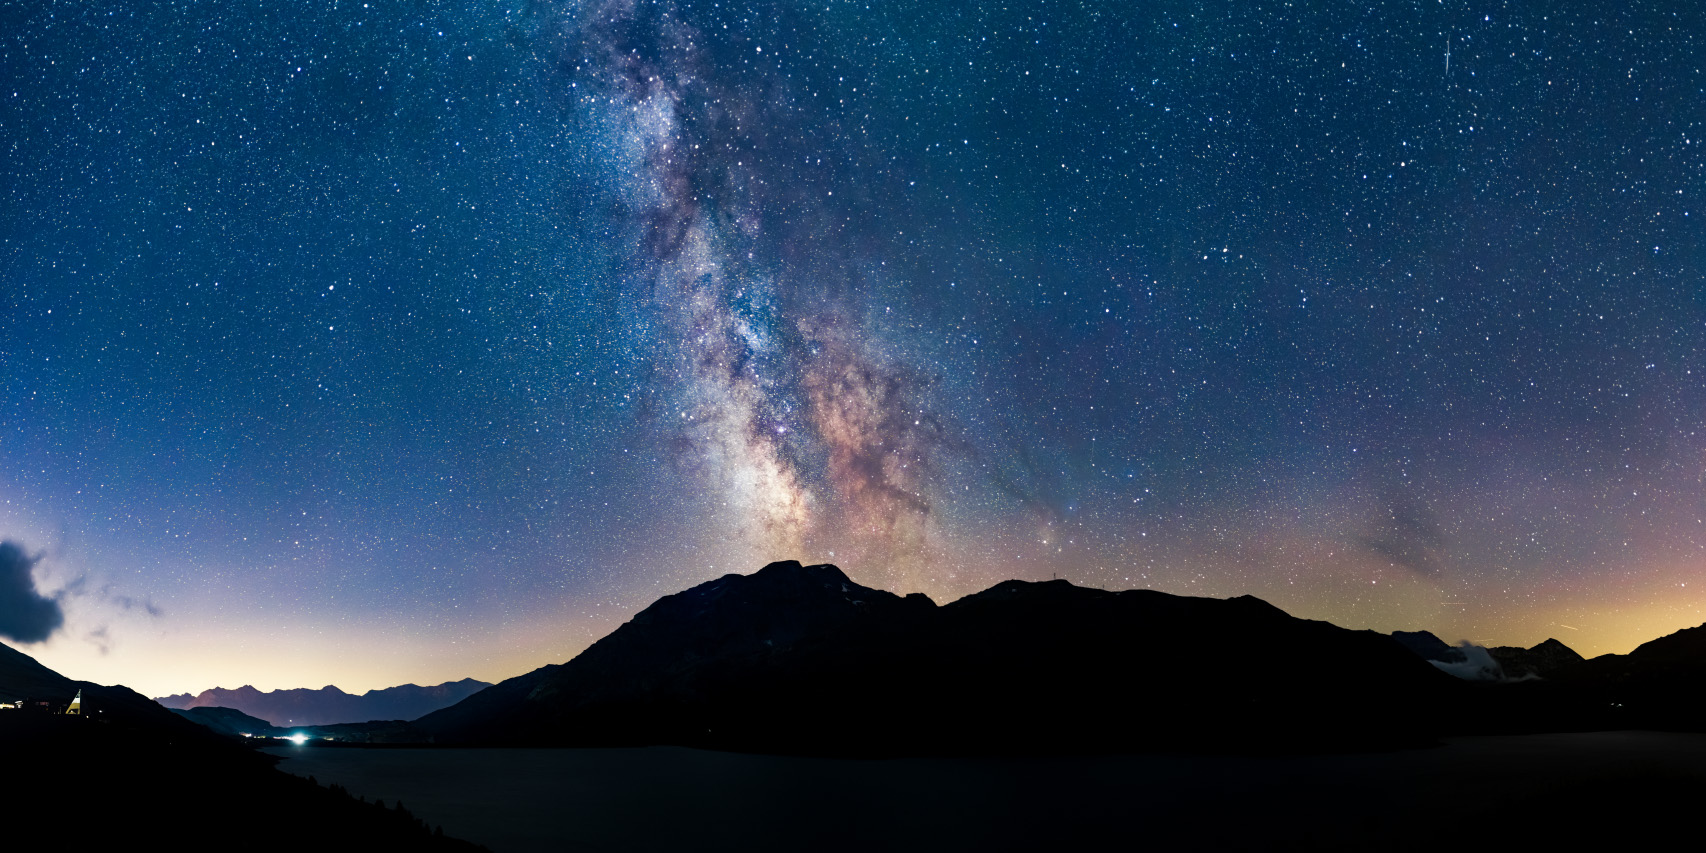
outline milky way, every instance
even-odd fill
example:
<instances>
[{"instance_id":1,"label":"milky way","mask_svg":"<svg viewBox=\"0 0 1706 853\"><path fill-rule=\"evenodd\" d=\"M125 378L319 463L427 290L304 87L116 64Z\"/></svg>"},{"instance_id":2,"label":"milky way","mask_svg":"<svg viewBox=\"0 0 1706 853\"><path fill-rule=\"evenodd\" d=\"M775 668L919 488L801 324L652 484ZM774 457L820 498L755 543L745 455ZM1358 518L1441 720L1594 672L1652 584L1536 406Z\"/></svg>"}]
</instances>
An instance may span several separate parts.
<instances>
[{"instance_id":1,"label":"milky way","mask_svg":"<svg viewBox=\"0 0 1706 853\"><path fill-rule=\"evenodd\" d=\"M762 38L714 39L687 21L674 3L589 3L568 14L565 58L589 93L591 123L612 137L611 180L621 187L616 220L635 263L624 273L635 333L655 340L665 354L657 368L677 417L665 420L680 452L705 484L722 524L751 546L754 554L840 554L866 576L891 585L917 585L932 500L924 492L942 426L927 409L916 369L886 354L883 328L868 323L868 288L860 268L873 262L839 237L843 207L832 203L838 180L814 178L804 163L848 158L847 141L830 136L827 146L796 139L797 128L834 123L837 115L796 107L802 95L774 69L735 75L724 67L769 66L792 45L773 40L767 59ZM750 46L752 58L729 56Z\"/></svg>"},{"instance_id":2,"label":"milky way","mask_svg":"<svg viewBox=\"0 0 1706 853\"><path fill-rule=\"evenodd\" d=\"M1586 653L1616 651L1706 618L1706 284L1695 200L1705 170L1701 11L1683 3L1538 9L1457 2L1321 8L1295 4L641 2L368 4L326 3L22 4L0 13L0 540L30 559L13 586L63 616L30 651L72 675L166 693L220 686L367 688L510 675L570 656L661 594L780 558L838 562L857 581L946 600L1012 577L1267 599L1299 616L1504 645L1558 638Z\"/></svg>"}]
</instances>

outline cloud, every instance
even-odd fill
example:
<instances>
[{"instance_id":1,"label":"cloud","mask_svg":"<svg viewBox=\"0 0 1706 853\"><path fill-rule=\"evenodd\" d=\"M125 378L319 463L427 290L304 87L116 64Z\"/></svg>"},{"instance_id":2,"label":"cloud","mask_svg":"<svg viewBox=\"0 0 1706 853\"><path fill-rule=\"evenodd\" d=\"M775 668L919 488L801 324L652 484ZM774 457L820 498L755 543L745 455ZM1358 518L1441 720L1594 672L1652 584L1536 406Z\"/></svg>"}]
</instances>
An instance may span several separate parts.
<instances>
[{"instance_id":1,"label":"cloud","mask_svg":"<svg viewBox=\"0 0 1706 853\"><path fill-rule=\"evenodd\" d=\"M0 542L0 635L21 643L37 643L47 640L63 625L64 615L58 596L44 596L37 591L32 570L41 557L28 555L20 544L10 541Z\"/></svg>"},{"instance_id":2,"label":"cloud","mask_svg":"<svg viewBox=\"0 0 1706 853\"><path fill-rule=\"evenodd\" d=\"M130 611L139 609L145 612L150 616L157 617L163 615L163 610L150 599L138 599L128 596L107 593L107 588L103 588L102 595L104 599L116 603L126 611Z\"/></svg>"},{"instance_id":3,"label":"cloud","mask_svg":"<svg viewBox=\"0 0 1706 853\"><path fill-rule=\"evenodd\" d=\"M1446 673L1465 680L1492 682L1510 682L1534 680L1539 677L1531 673L1518 678L1509 678L1500 664L1485 647L1464 640L1455 648L1464 655L1464 660L1452 662L1429 660L1432 665Z\"/></svg>"},{"instance_id":4,"label":"cloud","mask_svg":"<svg viewBox=\"0 0 1706 853\"><path fill-rule=\"evenodd\" d=\"M68 583L55 595L55 599L76 598L88 597L103 602L115 605L127 612L140 610L153 617L163 616L163 610L149 598L140 599L120 594L113 593L111 585L104 585L97 589L90 590L88 575L80 575Z\"/></svg>"},{"instance_id":5,"label":"cloud","mask_svg":"<svg viewBox=\"0 0 1706 853\"><path fill-rule=\"evenodd\" d=\"M112 646L112 639L107 626L102 625L86 633L84 639L97 647L100 654L104 656L110 653Z\"/></svg>"},{"instance_id":6,"label":"cloud","mask_svg":"<svg viewBox=\"0 0 1706 853\"><path fill-rule=\"evenodd\" d=\"M1438 576L1442 568L1441 552L1445 543L1445 535L1433 512L1417 501L1395 490L1388 493L1382 509L1366 531L1351 538L1355 544L1394 565L1424 576Z\"/></svg>"},{"instance_id":7,"label":"cloud","mask_svg":"<svg viewBox=\"0 0 1706 853\"><path fill-rule=\"evenodd\" d=\"M50 594L45 596L37 587L33 569L43 560L43 554L29 555L21 544L10 540L0 542L0 636L21 643L39 643L49 639L65 628L65 603L75 600L102 603L109 617L116 612L141 613L157 619L163 615L162 609L147 597L139 598L113 592L110 585L93 586L87 575L80 575ZM115 642L106 623L102 622L81 635L84 640L96 646L102 654L107 654Z\"/></svg>"},{"instance_id":8,"label":"cloud","mask_svg":"<svg viewBox=\"0 0 1706 853\"><path fill-rule=\"evenodd\" d=\"M149 598L140 598L114 593L110 584L93 588L87 575L80 575L66 584L53 595L54 603L73 599L98 602L117 607L126 613L141 612L158 619L164 611ZM83 634L83 640L96 647L101 655L108 655L116 644L107 621L102 621ZM114 614L109 606L105 608L108 618Z\"/></svg>"},{"instance_id":9,"label":"cloud","mask_svg":"<svg viewBox=\"0 0 1706 853\"><path fill-rule=\"evenodd\" d=\"M1469 681L1491 681L1495 682L1504 680L1504 675L1501 665L1494 659L1486 648L1462 640L1456 648L1464 654L1465 660L1448 662L1435 660L1428 661L1435 667L1453 676Z\"/></svg>"}]
</instances>

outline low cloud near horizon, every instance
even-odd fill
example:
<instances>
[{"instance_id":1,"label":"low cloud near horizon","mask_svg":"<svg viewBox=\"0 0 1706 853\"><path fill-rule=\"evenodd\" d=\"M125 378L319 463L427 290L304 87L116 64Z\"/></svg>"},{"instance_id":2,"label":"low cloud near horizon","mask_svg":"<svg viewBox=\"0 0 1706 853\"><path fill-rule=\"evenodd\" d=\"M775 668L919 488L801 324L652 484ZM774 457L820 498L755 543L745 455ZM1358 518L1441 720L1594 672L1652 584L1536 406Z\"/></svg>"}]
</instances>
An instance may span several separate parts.
<instances>
[{"instance_id":1,"label":"low cloud near horizon","mask_svg":"<svg viewBox=\"0 0 1706 853\"><path fill-rule=\"evenodd\" d=\"M40 557L30 556L20 544L9 540L0 543L0 636L22 643L38 643L46 640L63 626L64 615L58 596L43 596L36 588L33 570Z\"/></svg>"}]
</instances>

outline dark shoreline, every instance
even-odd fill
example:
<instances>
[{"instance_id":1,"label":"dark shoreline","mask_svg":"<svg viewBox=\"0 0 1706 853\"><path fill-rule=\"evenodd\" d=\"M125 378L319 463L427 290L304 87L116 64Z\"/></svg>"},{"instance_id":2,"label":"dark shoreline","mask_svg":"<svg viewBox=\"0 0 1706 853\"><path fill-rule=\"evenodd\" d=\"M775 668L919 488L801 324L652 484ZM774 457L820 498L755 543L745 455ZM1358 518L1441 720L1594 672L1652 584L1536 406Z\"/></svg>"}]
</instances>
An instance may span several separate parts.
<instances>
[{"instance_id":1,"label":"dark shoreline","mask_svg":"<svg viewBox=\"0 0 1706 853\"><path fill-rule=\"evenodd\" d=\"M1691 817L1706 794L1706 735L1629 731L1448 738L1433 748L1371 753L1253 756L1198 754L853 760L752 755L668 747L589 749L447 748L360 750L293 748L279 768L336 782L367 797L401 798L425 818L501 853L554 849L622 850L681 849L768 851L807 849L974 850L1089 849L1154 845L1159 849L1486 849L1549 842L1573 849L1600 843L1640 847L1693 829Z\"/></svg>"}]
</instances>

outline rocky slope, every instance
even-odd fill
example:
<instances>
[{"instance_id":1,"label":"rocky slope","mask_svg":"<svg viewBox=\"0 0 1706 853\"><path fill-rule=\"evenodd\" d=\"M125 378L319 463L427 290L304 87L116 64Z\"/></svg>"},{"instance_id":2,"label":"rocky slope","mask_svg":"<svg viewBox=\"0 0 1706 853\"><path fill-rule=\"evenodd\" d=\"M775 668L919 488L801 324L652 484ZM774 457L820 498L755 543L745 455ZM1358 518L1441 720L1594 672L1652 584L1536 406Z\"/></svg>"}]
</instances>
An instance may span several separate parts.
<instances>
[{"instance_id":1,"label":"rocky slope","mask_svg":"<svg viewBox=\"0 0 1706 853\"><path fill-rule=\"evenodd\" d=\"M1571 667L1584 661L1584 657L1557 639L1548 639L1530 648L1498 646L1489 648L1489 652L1500 663L1506 677L1515 679L1526 678L1547 678L1558 674Z\"/></svg>"}]
</instances>

